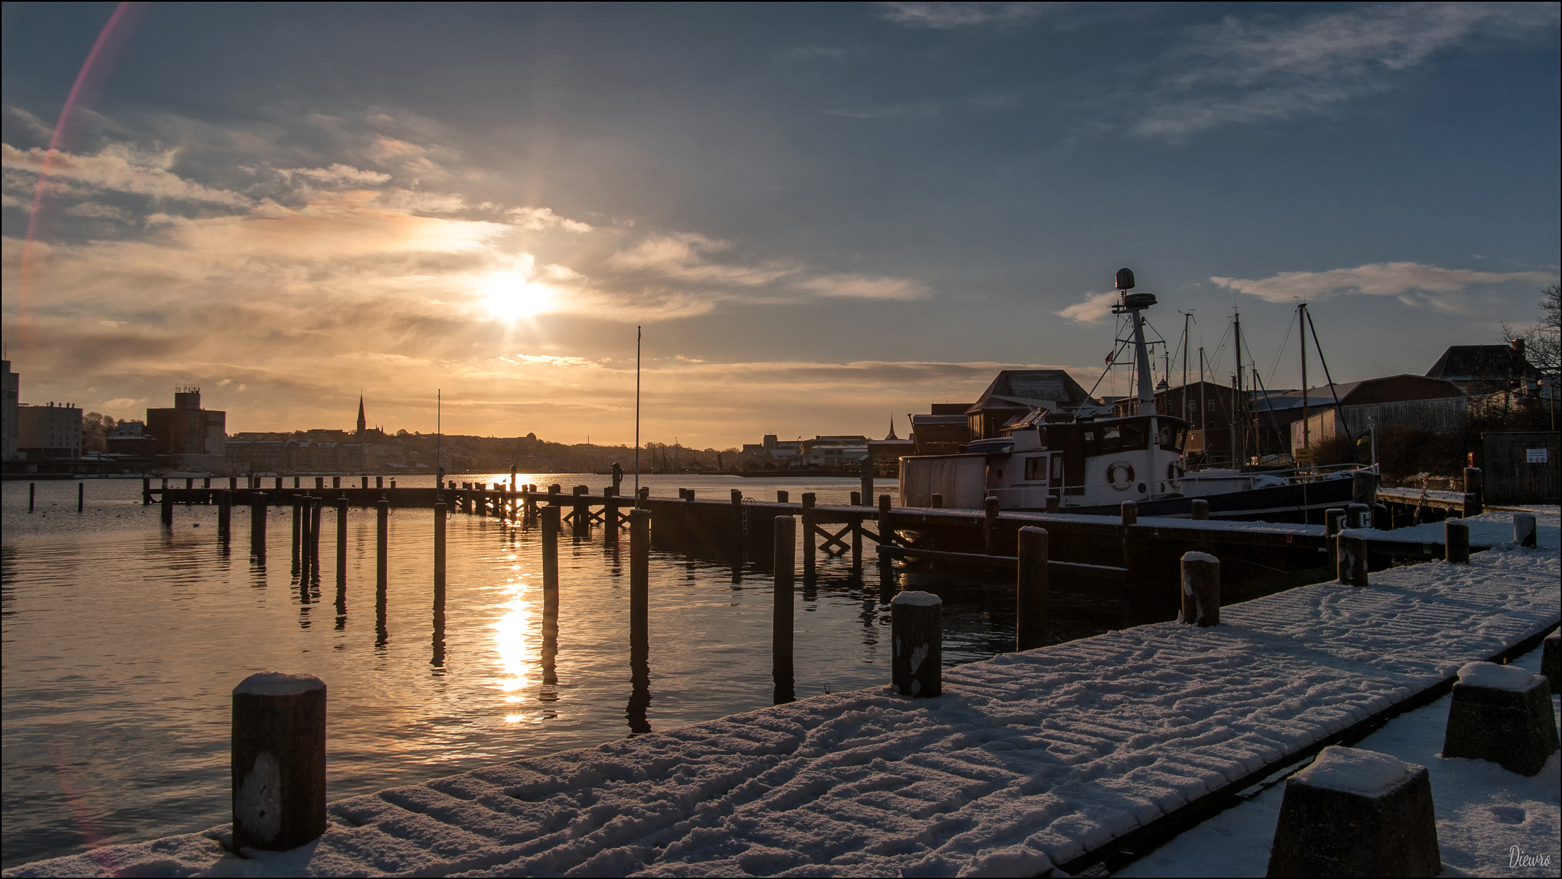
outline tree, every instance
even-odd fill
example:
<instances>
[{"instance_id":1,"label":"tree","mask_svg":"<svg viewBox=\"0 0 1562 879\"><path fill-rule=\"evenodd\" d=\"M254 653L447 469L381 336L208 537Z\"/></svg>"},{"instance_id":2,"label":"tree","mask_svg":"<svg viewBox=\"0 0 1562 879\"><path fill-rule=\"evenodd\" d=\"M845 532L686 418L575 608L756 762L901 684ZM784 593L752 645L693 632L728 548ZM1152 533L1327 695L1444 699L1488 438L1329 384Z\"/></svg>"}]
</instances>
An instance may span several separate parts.
<instances>
[{"instance_id":1,"label":"tree","mask_svg":"<svg viewBox=\"0 0 1562 879\"><path fill-rule=\"evenodd\" d=\"M1555 381L1562 372L1562 286L1552 285L1542 291L1542 298L1538 303L1542 311L1535 323L1517 330L1504 324L1502 329L1509 340L1522 339L1525 344L1525 354L1530 363Z\"/></svg>"},{"instance_id":2,"label":"tree","mask_svg":"<svg viewBox=\"0 0 1562 879\"><path fill-rule=\"evenodd\" d=\"M106 451L106 437L118 426L114 418L95 412L88 412L83 416L82 427L83 451L102 452Z\"/></svg>"}]
</instances>

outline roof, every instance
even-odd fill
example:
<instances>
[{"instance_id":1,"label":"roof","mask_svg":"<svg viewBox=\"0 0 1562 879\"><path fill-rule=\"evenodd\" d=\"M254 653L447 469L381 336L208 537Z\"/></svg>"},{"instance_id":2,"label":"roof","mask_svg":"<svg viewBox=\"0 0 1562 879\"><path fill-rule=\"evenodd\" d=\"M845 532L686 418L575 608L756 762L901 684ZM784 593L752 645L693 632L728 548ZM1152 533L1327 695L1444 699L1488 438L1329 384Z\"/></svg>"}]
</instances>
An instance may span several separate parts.
<instances>
[{"instance_id":1,"label":"roof","mask_svg":"<svg viewBox=\"0 0 1562 879\"><path fill-rule=\"evenodd\" d=\"M1504 382L1520 378L1537 377L1541 374L1520 351L1509 345L1468 345L1449 347L1426 374L1427 377L1458 381L1499 381Z\"/></svg>"},{"instance_id":2,"label":"roof","mask_svg":"<svg viewBox=\"0 0 1562 879\"><path fill-rule=\"evenodd\" d=\"M1038 369L1034 370L1002 370L973 405L967 410L967 414L975 414L985 410L1028 410L1039 406L1051 409L1071 409L1093 402L1087 391L1063 369Z\"/></svg>"}]
</instances>

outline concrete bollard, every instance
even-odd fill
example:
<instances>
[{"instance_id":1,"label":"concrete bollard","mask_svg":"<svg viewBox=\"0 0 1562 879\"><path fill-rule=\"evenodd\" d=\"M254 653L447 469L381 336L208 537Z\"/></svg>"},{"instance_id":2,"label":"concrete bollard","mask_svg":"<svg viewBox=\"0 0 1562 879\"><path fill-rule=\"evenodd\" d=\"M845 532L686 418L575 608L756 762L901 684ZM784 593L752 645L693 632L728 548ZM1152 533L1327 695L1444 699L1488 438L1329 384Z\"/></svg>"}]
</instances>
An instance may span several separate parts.
<instances>
[{"instance_id":1,"label":"concrete bollard","mask_svg":"<svg viewBox=\"0 0 1562 879\"><path fill-rule=\"evenodd\" d=\"M541 557L541 565L544 589L557 589L559 585L558 550L558 538L561 527L561 509L556 506L548 506L541 509L541 528L542 534Z\"/></svg>"},{"instance_id":2,"label":"concrete bollard","mask_svg":"<svg viewBox=\"0 0 1562 879\"><path fill-rule=\"evenodd\" d=\"M1120 509L1121 525L1125 527L1137 524L1137 503L1133 501L1123 501Z\"/></svg>"},{"instance_id":3,"label":"concrete bollard","mask_svg":"<svg viewBox=\"0 0 1562 879\"><path fill-rule=\"evenodd\" d=\"M1516 666L1474 661L1460 668L1451 699L1442 756L1489 760L1521 775L1534 776L1540 772L1550 755L1558 750L1558 732L1551 702L1549 681L1545 676L1532 674Z\"/></svg>"},{"instance_id":4,"label":"concrete bollard","mask_svg":"<svg viewBox=\"0 0 1562 879\"><path fill-rule=\"evenodd\" d=\"M1046 593L1048 584L1049 536L1045 529L1030 526L1019 529L1016 592L1016 651L1020 652L1045 646L1046 612Z\"/></svg>"},{"instance_id":5,"label":"concrete bollard","mask_svg":"<svg viewBox=\"0 0 1562 879\"><path fill-rule=\"evenodd\" d=\"M935 697L941 695L941 598L930 593L915 591L902 591L891 600L892 646L892 686L902 695L917 697Z\"/></svg>"},{"instance_id":6,"label":"concrete bollard","mask_svg":"<svg viewBox=\"0 0 1562 879\"><path fill-rule=\"evenodd\" d=\"M1325 748L1311 765L1287 780L1266 874L1271 877L1404 876L1432 877L1441 871L1432 793L1427 768L1372 751L1333 746Z\"/></svg>"},{"instance_id":7,"label":"concrete bollard","mask_svg":"<svg viewBox=\"0 0 1562 879\"><path fill-rule=\"evenodd\" d=\"M1209 504L1207 500L1203 499L1193 499L1190 503L1190 513L1193 520L1203 521L1209 519Z\"/></svg>"},{"instance_id":8,"label":"concrete bollard","mask_svg":"<svg viewBox=\"0 0 1562 879\"><path fill-rule=\"evenodd\" d=\"M388 584L388 527L389 505L388 499L382 497L377 503L376 544L376 577L377 591L383 594Z\"/></svg>"},{"instance_id":9,"label":"concrete bollard","mask_svg":"<svg viewBox=\"0 0 1562 879\"><path fill-rule=\"evenodd\" d=\"M1058 514L1060 507L1060 499L1054 495L1049 495L1046 500L1046 512L1050 514Z\"/></svg>"},{"instance_id":10,"label":"concrete bollard","mask_svg":"<svg viewBox=\"0 0 1562 879\"><path fill-rule=\"evenodd\" d=\"M1337 548L1336 555L1338 560L1337 573L1338 583L1356 587L1368 587L1368 543L1366 539L1355 535L1349 531L1342 531L1336 539Z\"/></svg>"},{"instance_id":11,"label":"concrete bollard","mask_svg":"<svg viewBox=\"0 0 1562 879\"><path fill-rule=\"evenodd\" d=\"M433 507L434 519L433 548L434 576L434 587L437 592L443 591L446 584L446 503L435 503Z\"/></svg>"},{"instance_id":12,"label":"concrete bollard","mask_svg":"<svg viewBox=\"0 0 1562 879\"><path fill-rule=\"evenodd\" d=\"M1445 520L1445 559L1450 563L1468 563L1470 559L1470 551L1469 528L1467 523L1461 519L1451 519Z\"/></svg>"},{"instance_id":13,"label":"concrete bollard","mask_svg":"<svg viewBox=\"0 0 1562 879\"><path fill-rule=\"evenodd\" d=\"M1515 513L1513 519L1514 542L1522 547L1535 548L1537 544L1536 518L1533 514L1525 513Z\"/></svg>"},{"instance_id":14,"label":"concrete bollard","mask_svg":"<svg viewBox=\"0 0 1562 879\"><path fill-rule=\"evenodd\" d=\"M984 551L986 555L995 555L997 551L997 523L1000 510L1000 500L996 497L985 497L983 509L984 514L983 525Z\"/></svg>"},{"instance_id":15,"label":"concrete bollard","mask_svg":"<svg viewBox=\"0 0 1562 879\"><path fill-rule=\"evenodd\" d=\"M630 512L630 634L632 646L639 645L643 648L648 647L648 591L649 577L648 573L651 513L647 510L635 510Z\"/></svg>"},{"instance_id":16,"label":"concrete bollard","mask_svg":"<svg viewBox=\"0 0 1562 879\"><path fill-rule=\"evenodd\" d=\"M1354 529L1372 529L1372 511L1370 505L1353 503L1347 507L1347 527Z\"/></svg>"},{"instance_id":17,"label":"concrete bollard","mask_svg":"<svg viewBox=\"0 0 1562 879\"><path fill-rule=\"evenodd\" d=\"M1220 563L1216 557L1206 553L1193 551L1185 553L1181 559L1181 605L1180 622L1203 627L1219 626L1220 622Z\"/></svg>"},{"instance_id":18,"label":"concrete bollard","mask_svg":"<svg viewBox=\"0 0 1562 879\"><path fill-rule=\"evenodd\" d=\"M283 851L297 848L321 836L326 831L326 685L317 676L262 672L248 677L232 691L231 759L233 848Z\"/></svg>"},{"instance_id":19,"label":"concrete bollard","mask_svg":"<svg viewBox=\"0 0 1562 879\"><path fill-rule=\"evenodd\" d=\"M774 577L772 657L775 688L774 704L792 701L794 697L794 620L795 546L796 520L790 516L779 516L774 519L774 550L773 563Z\"/></svg>"},{"instance_id":20,"label":"concrete bollard","mask_svg":"<svg viewBox=\"0 0 1562 879\"><path fill-rule=\"evenodd\" d=\"M1542 668L1542 673L1548 679L1552 694L1562 693L1562 633L1554 631L1544 639L1543 645Z\"/></svg>"}]
</instances>

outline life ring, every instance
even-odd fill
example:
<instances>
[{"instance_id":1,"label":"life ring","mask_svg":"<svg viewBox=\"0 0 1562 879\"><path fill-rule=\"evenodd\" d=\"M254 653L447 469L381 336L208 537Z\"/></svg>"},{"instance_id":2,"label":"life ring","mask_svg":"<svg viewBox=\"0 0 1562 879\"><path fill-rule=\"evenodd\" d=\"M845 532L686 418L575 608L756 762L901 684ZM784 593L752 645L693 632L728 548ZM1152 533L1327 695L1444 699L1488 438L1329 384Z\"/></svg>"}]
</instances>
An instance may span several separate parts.
<instances>
[{"instance_id":1,"label":"life ring","mask_svg":"<svg viewBox=\"0 0 1562 879\"><path fill-rule=\"evenodd\" d=\"M1174 460L1168 463L1167 474L1167 479L1174 482L1180 479L1185 471L1184 471L1180 460Z\"/></svg>"},{"instance_id":2,"label":"life ring","mask_svg":"<svg viewBox=\"0 0 1562 879\"><path fill-rule=\"evenodd\" d=\"M1131 464L1125 461L1112 462L1108 467L1107 473L1108 483L1118 490L1126 490L1135 482L1135 473Z\"/></svg>"}]
</instances>

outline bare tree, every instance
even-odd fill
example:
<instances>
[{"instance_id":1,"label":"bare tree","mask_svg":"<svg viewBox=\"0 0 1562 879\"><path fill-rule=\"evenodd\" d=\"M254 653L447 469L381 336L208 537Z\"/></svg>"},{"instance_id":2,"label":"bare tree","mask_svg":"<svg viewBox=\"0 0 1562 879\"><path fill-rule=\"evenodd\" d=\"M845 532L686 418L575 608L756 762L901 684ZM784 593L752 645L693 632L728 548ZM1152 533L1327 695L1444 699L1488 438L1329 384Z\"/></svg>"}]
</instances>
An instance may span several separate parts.
<instances>
[{"instance_id":1,"label":"bare tree","mask_svg":"<svg viewBox=\"0 0 1562 879\"><path fill-rule=\"evenodd\" d=\"M1554 429L1557 396L1562 385L1562 286L1554 285L1543 289L1540 302L1541 313L1534 324L1518 329L1503 325L1504 334L1511 340L1518 339L1523 340L1526 359L1543 374L1548 387L1543 395Z\"/></svg>"}]
</instances>

